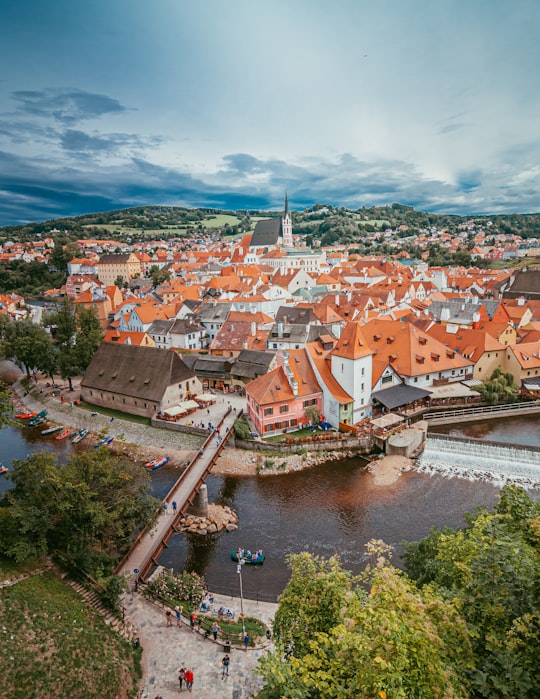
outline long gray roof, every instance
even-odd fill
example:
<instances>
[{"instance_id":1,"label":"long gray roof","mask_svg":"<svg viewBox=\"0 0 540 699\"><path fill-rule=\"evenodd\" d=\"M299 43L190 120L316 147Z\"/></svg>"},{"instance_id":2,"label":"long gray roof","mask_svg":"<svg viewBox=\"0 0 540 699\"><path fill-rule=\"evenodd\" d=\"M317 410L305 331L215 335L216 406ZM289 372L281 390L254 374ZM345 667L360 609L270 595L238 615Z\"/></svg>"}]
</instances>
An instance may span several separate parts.
<instances>
[{"instance_id":1,"label":"long gray roof","mask_svg":"<svg viewBox=\"0 0 540 699\"><path fill-rule=\"evenodd\" d=\"M262 247L273 246L277 244L280 236L282 236L282 222L280 217L275 219L267 219L258 221L253 232L250 244L250 247Z\"/></svg>"},{"instance_id":2,"label":"long gray roof","mask_svg":"<svg viewBox=\"0 0 540 699\"><path fill-rule=\"evenodd\" d=\"M122 395L144 399L155 402L159 402L168 386L194 377L194 373L175 352L158 348L109 343L103 343L96 353L81 382L82 388L112 392Z\"/></svg>"}]
</instances>

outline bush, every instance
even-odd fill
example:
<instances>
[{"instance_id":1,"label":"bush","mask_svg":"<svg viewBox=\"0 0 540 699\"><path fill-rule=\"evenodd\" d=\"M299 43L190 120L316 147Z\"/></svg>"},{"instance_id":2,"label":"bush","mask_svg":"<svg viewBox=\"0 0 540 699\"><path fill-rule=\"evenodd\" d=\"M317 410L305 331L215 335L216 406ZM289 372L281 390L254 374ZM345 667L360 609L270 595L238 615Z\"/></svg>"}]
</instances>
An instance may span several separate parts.
<instances>
[{"instance_id":1,"label":"bush","mask_svg":"<svg viewBox=\"0 0 540 699\"><path fill-rule=\"evenodd\" d=\"M235 435L238 439L245 440L249 439L251 435L250 434L250 428L246 418L240 417L235 421L234 426Z\"/></svg>"}]
</instances>

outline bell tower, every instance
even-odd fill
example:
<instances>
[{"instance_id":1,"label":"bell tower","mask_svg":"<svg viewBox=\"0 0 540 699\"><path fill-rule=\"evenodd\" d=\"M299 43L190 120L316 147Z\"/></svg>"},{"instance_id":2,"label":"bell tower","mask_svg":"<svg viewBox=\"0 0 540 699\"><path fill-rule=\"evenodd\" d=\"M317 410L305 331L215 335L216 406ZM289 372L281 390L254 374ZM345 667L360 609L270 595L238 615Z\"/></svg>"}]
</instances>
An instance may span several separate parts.
<instances>
[{"instance_id":1,"label":"bell tower","mask_svg":"<svg viewBox=\"0 0 540 699\"><path fill-rule=\"evenodd\" d=\"M282 219L282 246L285 248L293 248L292 227L292 222L289 210L288 203L288 197L286 192L285 197L284 215Z\"/></svg>"}]
</instances>

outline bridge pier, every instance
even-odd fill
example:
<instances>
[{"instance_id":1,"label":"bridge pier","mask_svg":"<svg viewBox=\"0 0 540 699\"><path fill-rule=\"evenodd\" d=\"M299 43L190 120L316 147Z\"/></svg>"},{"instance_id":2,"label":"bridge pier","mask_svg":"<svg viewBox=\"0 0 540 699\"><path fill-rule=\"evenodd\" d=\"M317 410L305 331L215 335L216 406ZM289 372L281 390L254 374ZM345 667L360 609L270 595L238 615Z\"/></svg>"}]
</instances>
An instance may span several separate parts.
<instances>
[{"instance_id":1,"label":"bridge pier","mask_svg":"<svg viewBox=\"0 0 540 699\"><path fill-rule=\"evenodd\" d=\"M192 515L200 517L208 517L208 499L207 486L204 482L200 487L199 491L195 495L193 501L188 508L187 512Z\"/></svg>"}]
</instances>

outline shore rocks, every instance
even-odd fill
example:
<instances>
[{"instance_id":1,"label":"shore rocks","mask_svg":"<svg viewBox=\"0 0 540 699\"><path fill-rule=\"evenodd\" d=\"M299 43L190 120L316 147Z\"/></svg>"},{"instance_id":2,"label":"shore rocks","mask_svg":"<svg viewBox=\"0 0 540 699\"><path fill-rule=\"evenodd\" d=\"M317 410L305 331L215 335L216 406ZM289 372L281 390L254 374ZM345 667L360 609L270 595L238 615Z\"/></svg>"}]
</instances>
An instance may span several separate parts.
<instances>
[{"instance_id":1,"label":"shore rocks","mask_svg":"<svg viewBox=\"0 0 540 699\"><path fill-rule=\"evenodd\" d=\"M202 536L219 532L224 529L230 532L238 529L238 516L230 507L213 504L208 505L208 517L202 517L187 515L180 520L179 525L180 531L192 533Z\"/></svg>"}]
</instances>

